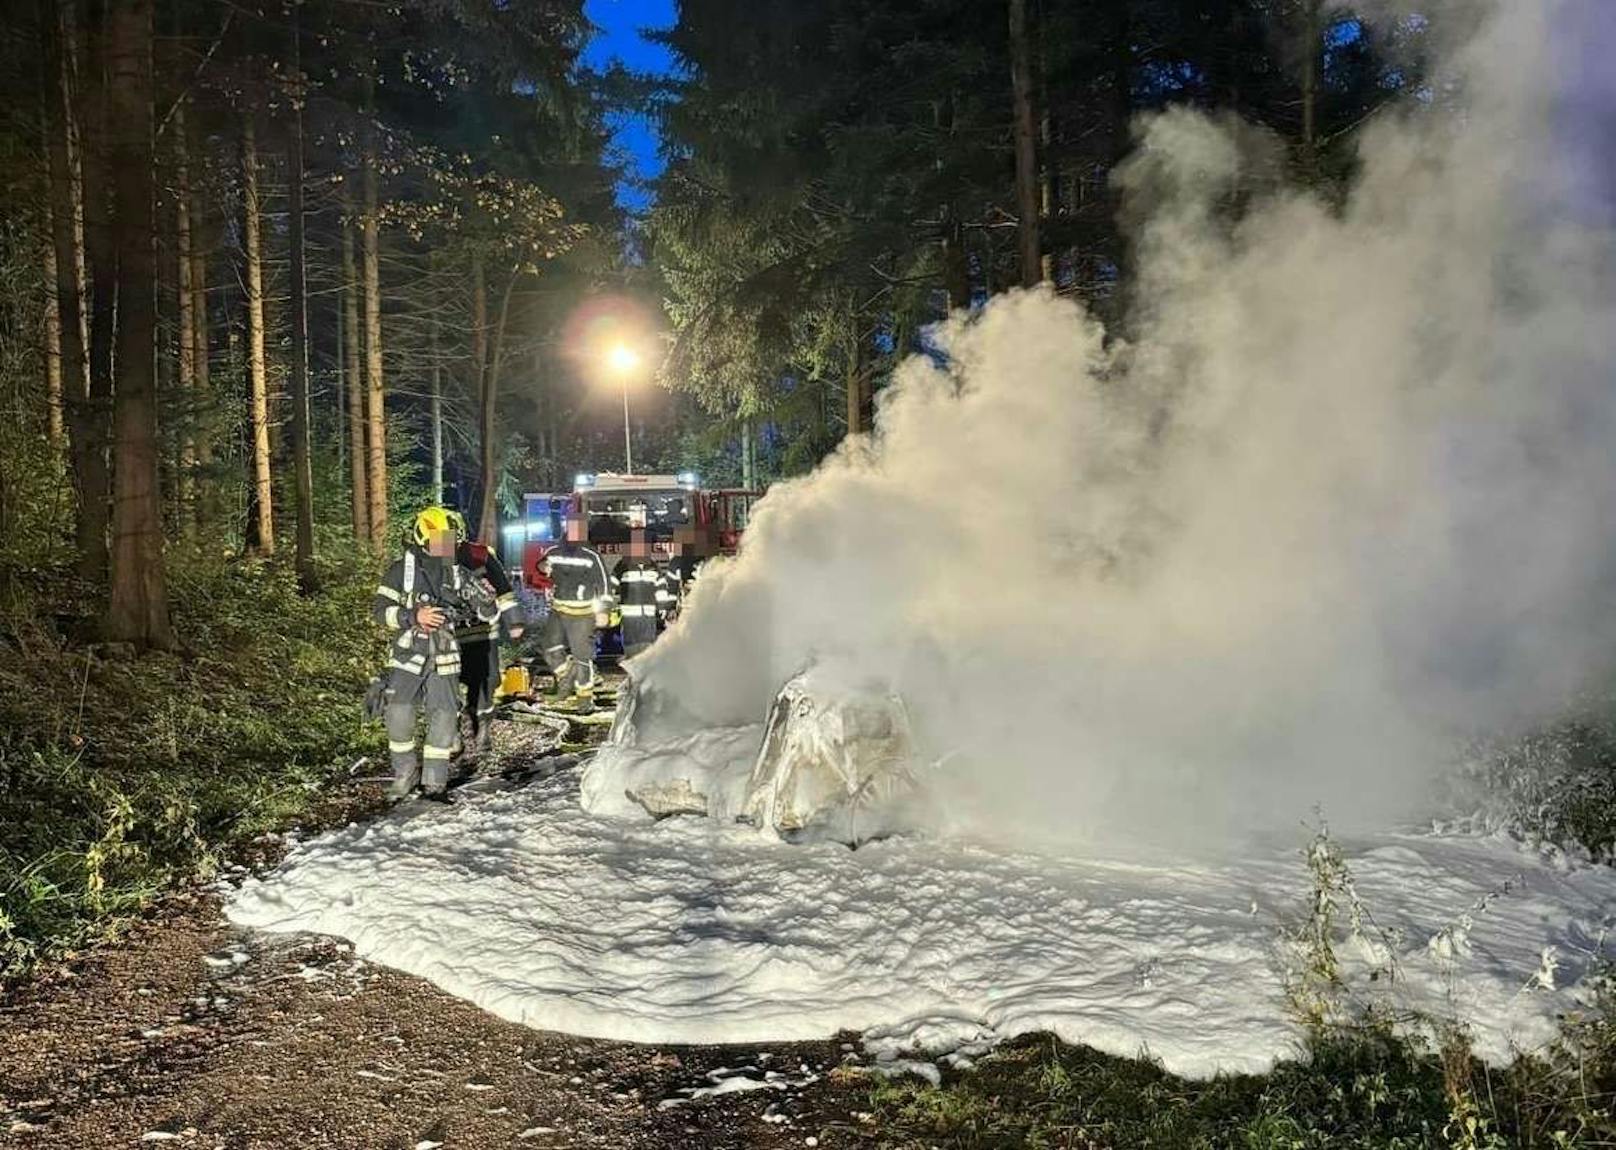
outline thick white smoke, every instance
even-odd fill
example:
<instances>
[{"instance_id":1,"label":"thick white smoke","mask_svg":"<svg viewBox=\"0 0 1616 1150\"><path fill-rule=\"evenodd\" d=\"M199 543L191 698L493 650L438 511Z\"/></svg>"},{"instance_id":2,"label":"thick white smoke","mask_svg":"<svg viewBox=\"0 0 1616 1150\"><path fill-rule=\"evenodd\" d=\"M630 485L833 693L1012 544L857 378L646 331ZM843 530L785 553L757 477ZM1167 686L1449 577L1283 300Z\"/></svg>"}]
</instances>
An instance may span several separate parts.
<instances>
[{"instance_id":1,"label":"thick white smoke","mask_svg":"<svg viewBox=\"0 0 1616 1150\"><path fill-rule=\"evenodd\" d=\"M758 722L780 683L812 659L901 692L933 753L946 816L981 833L1033 830L1068 840L1222 838L1236 830L1294 824L1317 803L1336 822L1408 812L1462 735L1528 721L1562 705L1616 651L1616 366L1610 217L1585 191L1616 98L1607 82L1582 87L1564 52L1606 21L1603 0L1512 0L1472 26L1445 79L1461 92L1465 111L1417 105L1362 132L1362 173L1344 207L1278 186L1276 150L1257 130L1176 110L1142 123L1138 152L1123 173L1140 274L1132 343L1110 342L1078 305L1040 292L1011 294L943 330L947 366L912 358L882 396L875 437L768 494L734 564L703 577L685 618L643 662L640 678L674 708L673 726Z\"/></svg>"}]
</instances>

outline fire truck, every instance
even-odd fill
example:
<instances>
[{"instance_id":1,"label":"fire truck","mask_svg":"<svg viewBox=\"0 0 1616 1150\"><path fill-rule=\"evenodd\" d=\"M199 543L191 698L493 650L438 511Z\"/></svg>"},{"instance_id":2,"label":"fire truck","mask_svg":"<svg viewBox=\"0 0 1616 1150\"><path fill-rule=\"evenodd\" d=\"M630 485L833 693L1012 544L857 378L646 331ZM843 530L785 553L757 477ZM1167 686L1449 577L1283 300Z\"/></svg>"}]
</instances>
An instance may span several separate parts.
<instances>
[{"instance_id":1,"label":"fire truck","mask_svg":"<svg viewBox=\"0 0 1616 1150\"><path fill-rule=\"evenodd\" d=\"M735 554L760 491L703 488L693 471L674 475L632 475L609 473L585 473L577 476L571 493L529 493L524 496L524 520L507 528L508 545L520 541L524 582L530 587L542 588L547 584L539 568L545 554L564 537L564 523L569 514L587 517L587 544L601 555L609 570L614 570L628 550L631 531L642 523L654 560L665 564L673 558L676 543L682 543L698 557Z\"/></svg>"}]
</instances>

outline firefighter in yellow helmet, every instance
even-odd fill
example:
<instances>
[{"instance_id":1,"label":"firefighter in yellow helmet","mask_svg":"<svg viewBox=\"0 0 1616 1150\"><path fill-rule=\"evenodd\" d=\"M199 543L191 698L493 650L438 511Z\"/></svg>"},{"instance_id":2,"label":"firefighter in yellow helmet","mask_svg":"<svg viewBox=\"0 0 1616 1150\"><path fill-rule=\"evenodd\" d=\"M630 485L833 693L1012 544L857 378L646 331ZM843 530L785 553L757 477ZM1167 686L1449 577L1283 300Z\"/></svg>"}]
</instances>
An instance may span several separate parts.
<instances>
[{"instance_id":1,"label":"firefighter in yellow helmet","mask_svg":"<svg viewBox=\"0 0 1616 1150\"><path fill-rule=\"evenodd\" d=\"M419 784L428 798L446 799L450 759L458 730L460 653L453 628L475 618L490 622L498 616L498 605L484 584L456 562L457 533L449 511L430 506L417 514L406 536L403 554L391 565L374 595L373 616L391 635L384 713L394 776L388 794L401 799ZM427 731L419 762L416 757L417 711L425 712Z\"/></svg>"}]
</instances>

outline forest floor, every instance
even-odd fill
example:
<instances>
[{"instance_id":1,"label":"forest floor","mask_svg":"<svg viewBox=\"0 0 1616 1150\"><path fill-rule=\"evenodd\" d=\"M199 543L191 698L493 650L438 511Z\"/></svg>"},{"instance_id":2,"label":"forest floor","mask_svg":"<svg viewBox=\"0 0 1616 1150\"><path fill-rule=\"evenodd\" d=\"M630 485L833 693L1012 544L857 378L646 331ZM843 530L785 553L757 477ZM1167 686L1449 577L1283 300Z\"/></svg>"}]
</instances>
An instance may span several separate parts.
<instances>
[{"instance_id":1,"label":"forest floor","mask_svg":"<svg viewBox=\"0 0 1616 1150\"><path fill-rule=\"evenodd\" d=\"M430 1150L434 1147L666 1147L843 1146L868 1142L867 1080L839 1068L860 1060L852 1040L743 1047L672 1047L589 1040L536 1031L504 1021L417 978L363 961L340 939L246 931L226 921L220 889L172 895L121 937L12 987L0 1002L0 1146L101 1149L122 1146L275 1147ZM385 808L373 782L357 784L323 809L326 826L372 816ZM282 851L268 844L251 869L267 869Z\"/></svg>"},{"instance_id":2,"label":"forest floor","mask_svg":"<svg viewBox=\"0 0 1616 1150\"><path fill-rule=\"evenodd\" d=\"M1118 1057L1035 1033L1006 1043L967 1071L942 1068L942 1086L869 1074L873 1058L853 1033L815 1042L687 1046L584 1039L510 1023L417 977L361 958L339 937L245 929L225 917L232 888L275 867L292 844L290 838L265 834L214 883L166 896L122 934L0 989L0 1148L147 1147L453 1150L457 1147L613 1148L942 1147L976 1150L1029 1146L1399 1147L1444 1144L1458 1121L1492 1136L1469 1145L1616 1145L1616 1030L1601 1013L1576 1027L1576 1058L1522 1058L1503 1071L1392 1038L1370 1023L1316 1039L1269 1075L1178 1079L1152 1059ZM383 818L380 780L346 777L303 809L302 837ZM540 778L559 764L534 726L501 724L487 782ZM425 803L405 813L411 821L441 816ZM598 741L604 725L573 731Z\"/></svg>"},{"instance_id":3,"label":"forest floor","mask_svg":"<svg viewBox=\"0 0 1616 1150\"><path fill-rule=\"evenodd\" d=\"M866 1089L858 1079L828 1073L846 1054L838 1041L742 1049L650 1047L573 1038L506 1023L422 980L357 960L347 944L331 939L240 931L224 921L217 895L177 896L123 939L31 983L0 1009L0 1145L97 1149L128 1146L396 1148L513 1146L708 1147L851 1145L863 1142L857 1112ZM738 1067L788 1069L792 1088L737 1090L693 1098L687 1093L738 1077Z\"/></svg>"}]
</instances>

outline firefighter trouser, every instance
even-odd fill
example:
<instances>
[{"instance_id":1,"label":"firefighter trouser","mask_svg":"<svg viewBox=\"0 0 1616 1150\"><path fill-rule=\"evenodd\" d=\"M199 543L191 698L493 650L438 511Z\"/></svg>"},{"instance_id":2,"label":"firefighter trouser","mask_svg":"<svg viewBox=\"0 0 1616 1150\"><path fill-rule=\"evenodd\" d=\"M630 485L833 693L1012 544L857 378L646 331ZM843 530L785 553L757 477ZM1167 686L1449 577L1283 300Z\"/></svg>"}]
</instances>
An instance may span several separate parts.
<instances>
[{"instance_id":1,"label":"firefighter trouser","mask_svg":"<svg viewBox=\"0 0 1616 1150\"><path fill-rule=\"evenodd\" d=\"M499 659L497 645L491 641L469 640L460 643L461 664L460 681L466 689L465 708L474 738L484 739L490 730L495 709L494 696L499 676Z\"/></svg>"},{"instance_id":2,"label":"firefighter trouser","mask_svg":"<svg viewBox=\"0 0 1616 1150\"><path fill-rule=\"evenodd\" d=\"M593 615L571 615L553 611L542 623L541 640L542 653L548 668L557 680L558 691L563 695L592 692L594 685L595 621Z\"/></svg>"},{"instance_id":3,"label":"firefighter trouser","mask_svg":"<svg viewBox=\"0 0 1616 1150\"><path fill-rule=\"evenodd\" d=\"M625 605L622 609L621 633L625 656L633 657L648 649L657 638L657 622L654 605ZM643 612L643 614L630 614L635 611Z\"/></svg>"},{"instance_id":4,"label":"firefighter trouser","mask_svg":"<svg viewBox=\"0 0 1616 1150\"><path fill-rule=\"evenodd\" d=\"M390 793L401 797L419 784L429 793L442 792L447 788L450 759L457 731L458 715L454 707L445 705L431 693L426 693L419 706L425 710L427 726L426 737L419 762L416 755L416 722L418 706L416 700L391 702L386 706L385 718L393 776Z\"/></svg>"}]
</instances>

